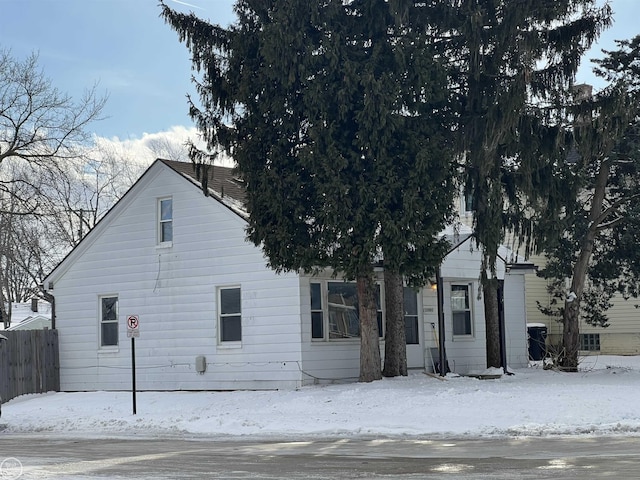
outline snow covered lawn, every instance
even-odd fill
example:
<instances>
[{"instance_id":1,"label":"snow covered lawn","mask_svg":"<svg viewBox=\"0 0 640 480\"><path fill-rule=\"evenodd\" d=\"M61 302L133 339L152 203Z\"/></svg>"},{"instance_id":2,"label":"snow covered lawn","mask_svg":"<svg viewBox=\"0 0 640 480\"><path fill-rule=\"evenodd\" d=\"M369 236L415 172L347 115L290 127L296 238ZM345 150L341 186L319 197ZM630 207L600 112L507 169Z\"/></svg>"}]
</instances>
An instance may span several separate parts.
<instances>
[{"instance_id":1,"label":"snow covered lawn","mask_svg":"<svg viewBox=\"0 0 640 480\"><path fill-rule=\"evenodd\" d=\"M493 435L524 436L529 435L640 434L640 357L595 356L583 358L580 374L560 373L535 367L515 371L515 375L489 380L450 376L443 380L421 373L412 373L409 377L386 379L372 383L306 387L297 391L173 392L137 392L137 415L132 414L132 392L53 393L18 397L4 405L0 422L7 432L18 433L46 432L79 436L116 435L165 436L169 435L198 436L250 435L265 437L345 436L482 436Z\"/></svg>"}]
</instances>

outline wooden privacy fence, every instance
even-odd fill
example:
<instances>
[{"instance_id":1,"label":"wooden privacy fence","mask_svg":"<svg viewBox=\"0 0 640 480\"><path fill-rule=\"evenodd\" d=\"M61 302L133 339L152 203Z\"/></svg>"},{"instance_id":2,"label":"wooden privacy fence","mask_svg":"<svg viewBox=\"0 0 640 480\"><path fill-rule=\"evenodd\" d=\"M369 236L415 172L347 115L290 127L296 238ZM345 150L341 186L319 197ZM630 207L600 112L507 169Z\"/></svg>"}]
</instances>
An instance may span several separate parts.
<instances>
[{"instance_id":1,"label":"wooden privacy fence","mask_svg":"<svg viewBox=\"0 0 640 480\"><path fill-rule=\"evenodd\" d=\"M20 395L32 393L42 393L50 391L59 391L60 382L59 375L58 331L49 329L45 330L0 331L8 340L0 340L0 393L3 403Z\"/></svg>"}]
</instances>

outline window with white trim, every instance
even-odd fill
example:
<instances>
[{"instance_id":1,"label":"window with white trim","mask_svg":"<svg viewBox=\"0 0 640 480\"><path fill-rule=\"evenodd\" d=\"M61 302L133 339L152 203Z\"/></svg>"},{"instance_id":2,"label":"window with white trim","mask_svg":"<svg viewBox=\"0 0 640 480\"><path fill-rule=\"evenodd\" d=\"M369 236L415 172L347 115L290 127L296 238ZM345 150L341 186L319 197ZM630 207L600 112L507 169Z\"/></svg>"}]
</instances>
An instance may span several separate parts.
<instances>
[{"instance_id":1,"label":"window with white trim","mask_svg":"<svg viewBox=\"0 0 640 480\"><path fill-rule=\"evenodd\" d=\"M312 338L316 339L320 339L324 338L324 320L322 294L322 285L319 283L311 283L310 286L311 308L311 328Z\"/></svg>"},{"instance_id":2,"label":"window with white trim","mask_svg":"<svg viewBox=\"0 0 640 480\"><path fill-rule=\"evenodd\" d=\"M352 282L332 281L310 283L311 333L311 338L315 340L340 340L360 337L359 307L356 284ZM418 332L417 293L409 288L405 288L405 323L407 334L407 343L419 343ZM382 284L376 284L376 316L380 338L384 336L384 288Z\"/></svg>"},{"instance_id":3,"label":"window with white trim","mask_svg":"<svg viewBox=\"0 0 640 480\"><path fill-rule=\"evenodd\" d=\"M404 294L404 314L405 326L406 344L410 345L413 344L419 344L419 334L418 311L418 305L417 292L408 287L404 287L403 296Z\"/></svg>"},{"instance_id":4,"label":"window with white trim","mask_svg":"<svg viewBox=\"0 0 640 480\"><path fill-rule=\"evenodd\" d=\"M99 298L100 308L100 347L111 347L118 346L119 341L118 336L118 296L104 296Z\"/></svg>"},{"instance_id":5,"label":"window with white trim","mask_svg":"<svg viewBox=\"0 0 640 480\"><path fill-rule=\"evenodd\" d=\"M163 198L158 200L158 241L161 245L173 242L173 217L172 198Z\"/></svg>"},{"instance_id":6,"label":"window with white trim","mask_svg":"<svg viewBox=\"0 0 640 480\"><path fill-rule=\"evenodd\" d=\"M327 282L327 309L329 325L328 334L330 339L360 338L359 307L356 284L345 282Z\"/></svg>"},{"instance_id":7,"label":"window with white trim","mask_svg":"<svg viewBox=\"0 0 640 480\"><path fill-rule=\"evenodd\" d=\"M450 302L451 308L453 332L453 336L473 336L473 325L470 298L470 285L466 284L452 284L451 289Z\"/></svg>"},{"instance_id":8,"label":"window with white trim","mask_svg":"<svg viewBox=\"0 0 640 480\"><path fill-rule=\"evenodd\" d=\"M218 320L219 336L220 342L240 342L242 338L241 294L241 287L222 287L218 289Z\"/></svg>"}]
</instances>

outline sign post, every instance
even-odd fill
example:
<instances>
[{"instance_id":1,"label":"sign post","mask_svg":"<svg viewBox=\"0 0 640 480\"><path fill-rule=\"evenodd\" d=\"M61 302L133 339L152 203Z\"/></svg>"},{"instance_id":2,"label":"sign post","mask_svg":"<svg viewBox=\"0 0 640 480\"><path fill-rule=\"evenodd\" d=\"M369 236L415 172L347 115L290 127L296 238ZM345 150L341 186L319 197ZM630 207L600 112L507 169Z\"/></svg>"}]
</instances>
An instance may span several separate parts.
<instances>
[{"instance_id":1,"label":"sign post","mask_svg":"<svg viewBox=\"0 0 640 480\"><path fill-rule=\"evenodd\" d=\"M136 389L135 366L135 338L139 337L139 315L128 315L127 318L127 336L131 338L131 345L132 367L132 392L133 414L136 415Z\"/></svg>"}]
</instances>

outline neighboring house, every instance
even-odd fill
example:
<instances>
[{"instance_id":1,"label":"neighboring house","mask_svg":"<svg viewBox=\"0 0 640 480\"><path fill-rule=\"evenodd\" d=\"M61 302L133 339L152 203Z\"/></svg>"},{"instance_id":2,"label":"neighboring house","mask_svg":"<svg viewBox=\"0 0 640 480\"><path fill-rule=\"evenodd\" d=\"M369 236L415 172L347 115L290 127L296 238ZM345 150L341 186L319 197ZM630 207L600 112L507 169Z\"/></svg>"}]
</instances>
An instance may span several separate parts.
<instances>
[{"instance_id":1,"label":"neighboring house","mask_svg":"<svg viewBox=\"0 0 640 480\"><path fill-rule=\"evenodd\" d=\"M582 318L579 324L580 349L582 354L595 353L611 355L640 355L640 310L635 306L640 304L640 299L632 299L626 300L620 296L613 296L612 301L613 306L606 313L610 325L606 328L588 325ZM538 309L538 302L545 307L550 306L551 296L546 288L549 282L545 279L531 275L526 277L527 303L527 315L530 322L541 322L548 326L548 338L547 342L550 352L561 352L563 326L561 322L545 315ZM530 258L532 262L543 267L546 261L543 255Z\"/></svg>"},{"instance_id":2,"label":"neighboring house","mask_svg":"<svg viewBox=\"0 0 640 480\"><path fill-rule=\"evenodd\" d=\"M619 295L612 298L613 307L606 312L609 319L609 326L605 328L589 325L581 319L579 324L580 346L581 353L596 353L612 355L640 355L640 310L635 306L640 304L640 299L632 299L626 300ZM525 279L526 301L526 313L528 321L534 323L543 323L547 328L548 335L547 339L548 351L552 353L561 351L563 326L561 322L542 313L538 306L549 307L552 299L547 288L550 282L543 278L536 275L527 275ZM473 215L473 207L468 196L461 191L459 196L458 209L459 216L463 224L471 226ZM527 260L541 269L547 263L544 255L534 255Z\"/></svg>"},{"instance_id":3,"label":"neighboring house","mask_svg":"<svg viewBox=\"0 0 640 480\"><path fill-rule=\"evenodd\" d=\"M344 282L328 273L316 276L289 273L277 274L268 267L262 251L245 239L246 213L243 208L243 182L233 177L231 169L213 166L208 183L209 196L204 196L190 163L157 160L125 195L43 282L47 292L55 297L55 326L59 332L61 390L65 391L130 389L132 341L128 338L127 318L137 317L139 337L135 339L136 383L138 390L294 389L305 384L356 381L359 374L359 323L355 283ZM444 334L449 368L461 374L486 368L484 309L478 290L480 253L461 235L450 233L451 242L463 242L449 254L442 266L445 330L438 333L438 310L436 290L426 287L417 292L406 288L405 297L408 367L432 370L432 349L437 347L438 334ZM531 265L499 264L499 276L504 279L505 344L509 367L527 366L526 325L524 282ZM379 325L384 324L384 301L379 302ZM378 271L379 298L384 299L384 284Z\"/></svg>"},{"instance_id":4,"label":"neighboring house","mask_svg":"<svg viewBox=\"0 0 640 480\"><path fill-rule=\"evenodd\" d=\"M11 309L11 323L7 331L20 330L38 330L52 327L51 322L51 305L47 302L35 299L30 302L18 303L13 303Z\"/></svg>"},{"instance_id":5,"label":"neighboring house","mask_svg":"<svg viewBox=\"0 0 640 480\"><path fill-rule=\"evenodd\" d=\"M29 316L17 323L12 322L12 325L7 329L8 331L19 330L34 330L51 329L51 318L40 315L35 315L33 316Z\"/></svg>"}]
</instances>

